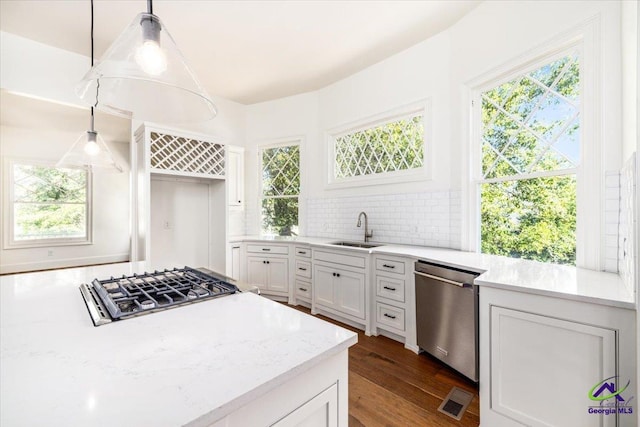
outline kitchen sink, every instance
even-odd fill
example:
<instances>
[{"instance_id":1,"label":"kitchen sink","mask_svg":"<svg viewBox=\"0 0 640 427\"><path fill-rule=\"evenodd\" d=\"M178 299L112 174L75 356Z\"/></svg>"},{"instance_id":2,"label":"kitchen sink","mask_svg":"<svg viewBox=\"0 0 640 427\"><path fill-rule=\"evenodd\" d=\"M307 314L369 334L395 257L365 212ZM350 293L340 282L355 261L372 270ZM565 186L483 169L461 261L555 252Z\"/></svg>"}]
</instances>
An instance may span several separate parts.
<instances>
[{"instance_id":1,"label":"kitchen sink","mask_svg":"<svg viewBox=\"0 0 640 427\"><path fill-rule=\"evenodd\" d=\"M373 244L367 243L353 242L343 241L339 241L337 242L330 242L329 244L333 245L360 248L372 248L377 247L382 245L380 244Z\"/></svg>"}]
</instances>

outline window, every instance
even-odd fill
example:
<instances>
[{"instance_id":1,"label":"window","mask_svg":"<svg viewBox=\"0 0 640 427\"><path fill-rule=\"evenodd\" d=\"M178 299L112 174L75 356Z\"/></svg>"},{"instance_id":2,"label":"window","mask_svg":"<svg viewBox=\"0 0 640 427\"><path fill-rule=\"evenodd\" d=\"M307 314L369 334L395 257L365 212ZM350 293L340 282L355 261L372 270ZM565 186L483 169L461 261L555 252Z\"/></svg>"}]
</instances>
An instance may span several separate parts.
<instances>
[{"instance_id":1,"label":"window","mask_svg":"<svg viewBox=\"0 0 640 427\"><path fill-rule=\"evenodd\" d=\"M14 162L10 163L10 212L9 217L10 241L9 246L16 247L43 246L89 242L89 176L86 170L59 168L37 164Z\"/></svg>"},{"instance_id":2,"label":"window","mask_svg":"<svg viewBox=\"0 0 640 427\"><path fill-rule=\"evenodd\" d=\"M480 200L480 244L482 252L554 263L576 264L577 179L581 156L581 92L580 57L576 49L545 64L480 93L480 163L481 177L478 181Z\"/></svg>"},{"instance_id":3,"label":"window","mask_svg":"<svg viewBox=\"0 0 640 427\"><path fill-rule=\"evenodd\" d=\"M298 144L293 145L289 144L261 148L260 152L262 176L262 197L261 201L262 219L262 234L290 236L299 234L298 209L298 201L300 190L300 148Z\"/></svg>"},{"instance_id":4,"label":"window","mask_svg":"<svg viewBox=\"0 0 640 427\"><path fill-rule=\"evenodd\" d=\"M374 180L377 184L382 179L391 182L389 178L408 177L424 172L425 160L425 108L414 108L397 115L376 120L364 126L360 126L334 132L330 134L330 156L332 167L330 174L330 184L361 183Z\"/></svg>"}]
</instances>

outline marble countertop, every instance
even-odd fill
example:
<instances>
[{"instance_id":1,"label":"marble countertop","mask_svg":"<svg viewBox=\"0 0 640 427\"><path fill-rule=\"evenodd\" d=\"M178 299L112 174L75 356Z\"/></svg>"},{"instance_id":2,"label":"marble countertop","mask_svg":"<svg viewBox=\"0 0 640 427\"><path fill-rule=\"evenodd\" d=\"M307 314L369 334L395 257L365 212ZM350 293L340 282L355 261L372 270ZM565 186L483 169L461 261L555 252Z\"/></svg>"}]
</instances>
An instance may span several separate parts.
<instances>
[{"instance_id":1,"label":"marble countertop","mask_svg":"<svg viewBox=\"0 0 640 427\"><path fill-rule=\"evenodd\" d=\"M478 285L574 300L629 309L636 309L635 296L626 287L618 274L573 267L471 252L440 248L400 245L379 242L377 247L367 249L330 245L340 239L305 237L281 237L239 236L232 239L233 242L254 241L280 243L299 243L319 247L330 247L334 249L349 250L377 254L386 254L396 256L403 256L470 270L482 274L474 281Z\"/></svg>"},{"instance_id":2,"label":"marble countertop","mask_svg":"<svg viewBox=\"0 0 640 427\"><path fill-rule=\"evenodd\" d=\"M236 294L100 326L94 327L78 288L79 284L93 279L145 271L145 263L124 263L109 265L13 275L0 277L0 425L13 426L56 425L73 426L194 426L207 425L326 359L346 349L358 340L355 333L251 293Z\"/></svg>"}]
</instances>

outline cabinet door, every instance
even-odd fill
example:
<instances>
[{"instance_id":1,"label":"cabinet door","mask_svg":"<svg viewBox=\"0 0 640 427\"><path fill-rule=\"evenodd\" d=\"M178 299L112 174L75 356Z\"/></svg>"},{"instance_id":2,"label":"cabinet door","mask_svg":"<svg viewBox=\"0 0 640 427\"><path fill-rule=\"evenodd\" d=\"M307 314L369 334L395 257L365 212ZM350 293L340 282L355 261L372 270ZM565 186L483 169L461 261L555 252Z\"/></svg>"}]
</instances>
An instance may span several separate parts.
<instances>
[{"instance_id":1,"label":"cabinet door","mask_svg":"<svg viewBox=\"0 0 640 427\"><path fill-rule=\"evenodd\" d=\"M240 246L235 246L235 245L231 247L231 270L229 275L234 279L239 280L240 276L240 256L241 258L240 250Z\"/></svg>"},{"instance_id":2,"label":"cabinet door","mask_svg":"<svg viewBox=\"0 0 640 427\"><path fill-rule=\"evenodd\" d=\"M365 319L365 277L364 273L358 273L336 269L335 291L336 295L336 308L341 311L361 319Z\"/></svg>"},{"instance_id":3,"label":"cabinet door","mask_svg":"<svg viewBox=\"0 0 640 427\"><path fill-rule=\"evenodd\" d=\"M335 270L324 266L315 265L314 268L314 303L330 307L334 307L335 303L334 286L334 276Z\"/></svg>"},{"instance_id":4,"label":"cabinet door","mask_svg":"<svg viewBox=\"0 0 640 427\"><path fill-rule=\"evenodd\" d=\"M615 334L612 330L500 307L492 306L490 310L490 350L491 378L481 379L490 383L491 410L508 417L501 422L491 420L489 426L512 425L514 420L528 426L614 426L616 416L605 416L587 412L590 406L598 406L600 402L590 400L587 395L594 385L616 375ZM487 416L482 423L489 421ZM609 401L615 404L615 398Z\"/></svg>"},{"instance_id":5,"label":"cabinet door","mask_svg":"<svg viewBox=\"0 0 640 427\"><path fill-rule=\"evenodd\" d=\"M247 257L247 276L248 284L258 286L262 290L267 289L268 279L268 266L265 261L265 258L259 257Z\"/></svg>"},{"instance_id":6,"label":"cabinet door","mask_svg":"<svg viewBox=\"0 0 640 427\"><path fill-rule=\"evenodd\" d=\"M243 152L229 149L228 152L227 179L228 184L228 204L231 206L242 206L244 198L243 191L244 186L243 157Z\"/></svg>"},{"instance_id":7,"label":"cabinet door","mask_svg":"<svg viewBox=\"0 0 640 427\"><path fill-rule=\"evenodd\" d=\"M284 258L268 258L268 277L267 281L269 290L283 292L288 292L289 287L288 282L289 275L288 268L288 259Z\"/></svg>"},{"instance_id":8,"label":"cabinet door","mask_svg":"<svg viewBox=\"0 0 640 427\"><path fill-rule=\"evenodd\" d=\"M316 396L289 414L284 418L272 425L276 427L337 427L338 423L338 413L337 409L338 403L338 396L337 383L333 385Z\"/></svg>"}]
</instances>

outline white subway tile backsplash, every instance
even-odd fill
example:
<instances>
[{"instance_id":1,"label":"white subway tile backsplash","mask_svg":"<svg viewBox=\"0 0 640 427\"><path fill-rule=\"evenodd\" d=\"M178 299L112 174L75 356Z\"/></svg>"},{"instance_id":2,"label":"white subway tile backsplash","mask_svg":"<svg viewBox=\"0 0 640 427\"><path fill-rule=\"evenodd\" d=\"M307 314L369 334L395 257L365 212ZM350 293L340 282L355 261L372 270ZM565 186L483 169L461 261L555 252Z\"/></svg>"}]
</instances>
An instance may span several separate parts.
<instances>
[{"instance_id":1,"label":"white subway tile backsplash","mask_svg":"<svg viewBox=\"0 0 640 427\"><path fill-rule=\"evenodd\" d=\"M358 213L364 210L369 216L369 226L373 231L373 240L388 243L460 248L460 209L461 191L436 191L415 193L318 199L307 200L306 227L306 235L320 237L361 240L364 232L362 228L356 227Z\"/></svg>"}]
</instances>

